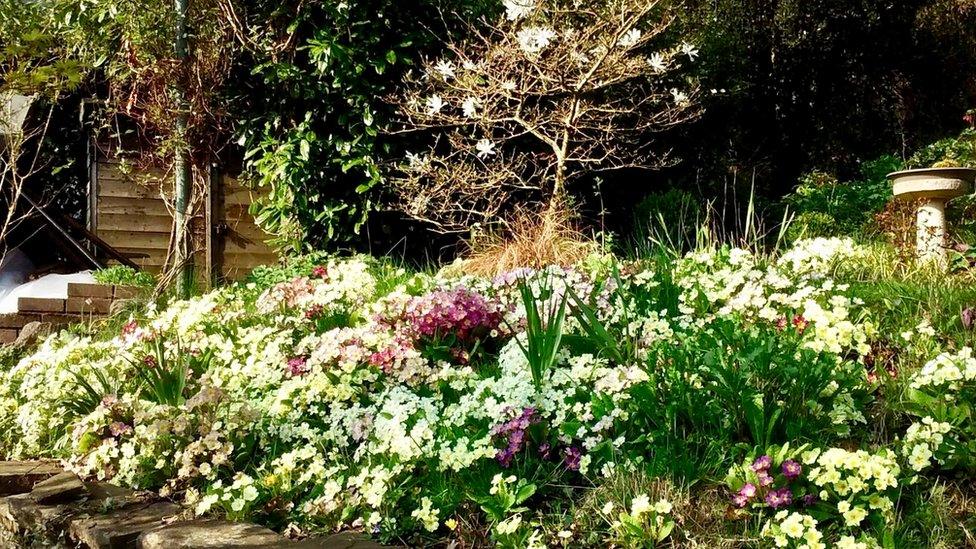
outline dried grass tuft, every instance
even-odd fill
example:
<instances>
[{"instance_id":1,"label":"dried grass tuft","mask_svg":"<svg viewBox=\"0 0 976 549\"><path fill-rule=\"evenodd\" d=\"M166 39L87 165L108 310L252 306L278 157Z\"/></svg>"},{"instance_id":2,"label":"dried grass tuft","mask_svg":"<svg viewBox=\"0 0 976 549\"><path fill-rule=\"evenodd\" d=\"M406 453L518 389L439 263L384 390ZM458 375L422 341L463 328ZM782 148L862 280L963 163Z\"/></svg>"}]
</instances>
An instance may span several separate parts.
<instances>
[{"instance_id":1,"label":"dried grass tuft","mask_svg":"<svg viewBox=\"0 0 976 549\"><path fill-rule=\"evenodd\" d=\"M462 273L489 277L521 268L541 268L549 265L572 266L598 250L599 244L580 230L574 221L576 215L567 207L552 207L541 210L520 209L506 222L506 231L475 236L468 244L469 250L458 267Z\"/></svg>"}]
</instances>

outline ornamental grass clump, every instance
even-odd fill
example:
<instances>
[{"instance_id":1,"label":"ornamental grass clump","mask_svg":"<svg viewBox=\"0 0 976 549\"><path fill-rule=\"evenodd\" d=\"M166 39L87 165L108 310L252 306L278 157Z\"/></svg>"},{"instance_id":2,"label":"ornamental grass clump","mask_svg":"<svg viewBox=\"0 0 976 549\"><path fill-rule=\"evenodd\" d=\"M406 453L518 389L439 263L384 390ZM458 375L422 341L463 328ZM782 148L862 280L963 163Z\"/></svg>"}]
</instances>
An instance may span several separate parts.
<instances>
[{"instance_id":1,"label":"ornamental grass clump","mask_svg":"<svg viewBox=\"0 0 976 549\"><path fill-rule=\"evenodd\" d=\"M542 210L521 209L508 219L501 229L473 235L467 244L469 249L463 256L463 260L458 267L462 272L477 276L491 277L525 268L542 269L551 266L569 267L580 263L589 256L599 253L601 245L581 231L574 222L576 215L569 207L562 205Z\"/></svg>"}]
</instances>

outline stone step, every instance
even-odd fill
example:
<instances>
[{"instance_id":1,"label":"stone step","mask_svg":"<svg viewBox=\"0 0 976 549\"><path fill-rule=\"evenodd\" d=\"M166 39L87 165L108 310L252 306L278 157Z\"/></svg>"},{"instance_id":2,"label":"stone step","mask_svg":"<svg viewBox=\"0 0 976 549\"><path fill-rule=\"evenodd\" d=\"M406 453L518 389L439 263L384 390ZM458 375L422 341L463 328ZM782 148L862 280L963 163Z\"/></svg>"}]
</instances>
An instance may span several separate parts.
<instances>
[{"instance_id":1,"label":"stone step","mask_svg":"<svg viewBox=\"0 0 976 549\"><path fill-rule=\"evenodd\" d=\"M38 482L30 493L35 502L41 505L50 505L75 501L88 495L88 491L84 482L75 473L64 472L42 481Z\"/></svg>"},{"instance_id":2,"label":"stone step","mask_svg":"<svg viewBox=\"0 0 976 549\"><path fill-rule=\"evenodd\" d=\"M361 534L350 532L339 533L332 536L293 541L266 528L254 524L238 523L212 519L199 519L186 522L178 522L145 532L138 540L138 549L230 549L256 547L268 549L384 549L381 545L363 538Z\"/></svg>"},{"instance_id":3,"label":"stone step","mask_svg":"<svg viewBox=\"0 0 976 549\"><path fill-rule=\"evenodd\" d=\"M74 297L91 298L102 298L111 299L114 293L112 285L108 284L69 282L67 286L67 296L70 298Z\"/></svg>"},{"instance_id":4,"label":"stone step","mask_svg":"<svg viewBox=\"0 0 976 549\"><path fill-rule=\"evenodd\" d=\"M41 320L41 316L37 314L15 313L6 313L4 314L0 314L0 328L9 329L19 329L31 322L35 322Z\"/></svg>"},{"instance_id":5,"label":"stone step","mask_svg":"<svg viewBox=\"0 0 976 549\"><path fill-rule=\"evenodd\" d=\"M65 311L70 314L93 315L106 315L110 313L113 302L111 298L72 297L66 299Z\"/></svg>"},{"instance_id":6,"label":"stone step","mask_svg":"<svg viewBox=\"0 0 976 549\"><path fill-rule=\"evenodd\" d=\"M314 538L292 543L289 547L293 549L382 549L390 547L384 546L365 538L362 534L354 532L342 532L323 538Z\"/></svg>"},{"instance_id":7,"label":"stone step","mask_svg":"<svg viewBox=\"0 0 976 549\"><path fill-rule=\"evenodd\" d=\"M64 471L57 463L48 461L0 461L0 496L19 494L30 492L36 483L50 478Z\"/></svg>"},{"instance_id":8,"label":"stone step","mask_svg":"<svg viewBox=\"0 0 976 549\"><path fill-rule=\"evenodd\" d=\"M0 547L86 547L90 549L228 549L254 547L274 549L381 549L380 545L364 539L360 534L348 532L326 537L294 541L261 526L213 519L181 520L185 512L180 506L167 502L161 502L150 492L137 492L102 482L85 483L74 473L64 472L55 462L0 462Z\"/></svg>"},{"instance_id":9,"label":"stone step","mask_svg":"<svg viewBox=\"0 0 976 549\"><path fill-rule=\"evenodd\" d=\"M70 519L68 526L68 535L71 540L91 549L137 549L137 539L145 532L162 526L166 520L171 519L181 512L182 508L172 503L160 502L140 505L131 505L108 513Z\"/></svg>"},{"instance_id":10,"label":"stone step","mask_svg":"<svg viewBox=\"0 0 976 549\"><path fill-rule=\"evenodd\" d=\"M214 548L227 549L242 547L283 547L291 542L284 537L268 529L252 524L230 522L218 520L194 520L187 522L171 524L143 533L138 540L138 549L216 549Z\"/></svg>"},{"instance_id":11,"label":"stone step","mask_svg":"<svg viewBox=\"0 0 976 549\"><path fill-rule=\"evenodd\" d=\"M139 493L105 483L90 483L85 486L85 493L82 498L70 502L54 504L43 504L36 501L34 493L24 493L0 498L0 532L15 539L24 540L43 546L66 546L68 526L71 520L80 517L85 518L103 513L108 509L116 509L139 504L144 505L151 495L147 493ZM65 478L61 486L70 492L76 489ZM41 494L52 484L41 485Z\"/></svg>"}]
</instances>

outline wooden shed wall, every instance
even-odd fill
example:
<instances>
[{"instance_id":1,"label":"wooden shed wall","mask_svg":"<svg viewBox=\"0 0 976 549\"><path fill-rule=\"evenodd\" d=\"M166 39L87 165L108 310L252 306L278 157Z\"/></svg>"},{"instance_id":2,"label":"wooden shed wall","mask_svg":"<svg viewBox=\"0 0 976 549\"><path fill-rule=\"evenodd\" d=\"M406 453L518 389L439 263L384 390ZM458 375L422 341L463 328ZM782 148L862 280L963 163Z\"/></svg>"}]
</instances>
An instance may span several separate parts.
<instances>
[{"instance_id":1,"label":"wooden shed wall","mask_svg":"<svg viewBox=\"0 0 976 549\"><path fill-rule=\"evenodd\" d=\"M162 193L169 199L172 195L169 177L160 170L124 169L116 160L100 159L94 167L90 222L93 232L148 271L159 272L165 265L173 222L172 214ZM267 237L255 224L248 210L253 193L229 175L214 177L210 198L204 198L193 213L192 231L195 269L202 280L234 280L243 277L255 266L274 263L278 256L262 241Z\"/></svg>"}]
</instances>

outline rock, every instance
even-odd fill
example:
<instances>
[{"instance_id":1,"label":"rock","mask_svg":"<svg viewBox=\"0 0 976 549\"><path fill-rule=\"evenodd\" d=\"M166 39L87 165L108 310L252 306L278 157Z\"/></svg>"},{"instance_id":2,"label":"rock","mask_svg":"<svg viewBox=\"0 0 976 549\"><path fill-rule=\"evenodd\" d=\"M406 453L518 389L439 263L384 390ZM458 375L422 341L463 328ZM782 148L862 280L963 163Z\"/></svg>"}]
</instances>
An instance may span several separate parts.
<instances>
[{"instance_id":1,"label":"rock","mask_svg":"<svg viewBox=\"0 0 976 549\"><path fill-rule=\"evenodd\" d=\"M39 543L43 546L65 546L67 529L69 521L76 517L102 513L128 505L145 504L146 498L150 497L148 493L139 493L102 483L92 483L87 486L87 498L64 504L46 505L38 503L31 493L26 493L0 498L0 531L14 535L14 539L23 540L28 539Z\"/></svg>"},{"instance_id":2,"label":"rock","mask_svg":"<svg viewBox=\"0 0 976 549\"><path fill-rule=\"evenodd\" d=\"M62 468L53 462L15 462L0 462L0 496L4 496L29 492L33 489L35 484L63 472Z\"/></svg>"},{"instance_id":3,"label":"rock","mask_svg":"<svg viewBox=\"0 0 976 549\"><path fill-rule=\"evenodd\" d=\"M228 549L242 547L286 547L282 544L290 543L286 538L270 530L253 524L235 523L217 520L196 520L188 522L172 524L142 533L137 544L140 549L188 549L192 548L209 549Z\"/></svg>"},{"instance_id":4,"label":"rock","mask_svg":"<svg viewBox=\"0 0 976 549\"><path fill-rule=\"evenodd\" d=\"M50 334L53 330L53 325L49 322L34 321L26 324L22 327L17 338L12 345L17 348L22 349L26 349L32 347L40 340Z\"/></svg>"},{"instance_id":5,"label":"rock","mask_svg":"<svg viewBox=\"0 0 976 549\"><path fill-rule=\"evenodd\" d=\"M0 499L0 530L13 535L20 539L30 539L51 544L55 544L61 541L67 521L74 512L68 505L39 505L30 494L18 494Z\"/></svg>"},{"instance_id":6,"label":"rock","mask_svg":"<svg viewBox=\"0 0 976 549\"><path fill-rule=\"evenodd\" d=\"M68 534L70 539L91 549L119 549L136 548L137 539L144 532L159 527L165 520L179 514L182 509L173 503L162 502L127 506L105 514L74 518L69 521Z\"/></svg>"},{"instance_id":7,"label":"rock","mask_svg":"<svg viewBox=\"0 0 976 549\"><path fill-rule=\"evenodd\" d=\"M385 546L364 538L362 534L351 532L343 532L324 538L316 538L308 539L298 542L294 542L288 546L294 549L383 549Z\"/></svg>"},{"instance_id":8,"label":"rock","mask_svg":"<svg viewBox=\"0 0 976 549\"><path fill-rule=\"evenodd\" d=\"M70 472L64 472L36 484L30 494L37 504L47 505L70 502L80 499L88 494L85 483L75 474Z\"/></svg>"}]
</instances>

